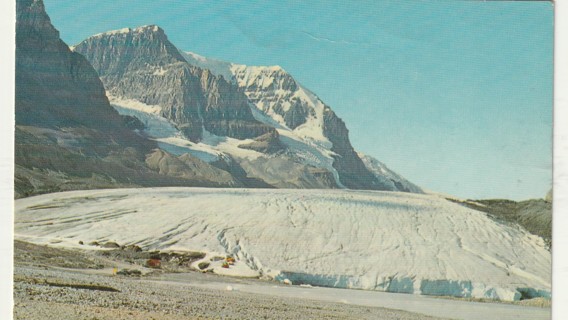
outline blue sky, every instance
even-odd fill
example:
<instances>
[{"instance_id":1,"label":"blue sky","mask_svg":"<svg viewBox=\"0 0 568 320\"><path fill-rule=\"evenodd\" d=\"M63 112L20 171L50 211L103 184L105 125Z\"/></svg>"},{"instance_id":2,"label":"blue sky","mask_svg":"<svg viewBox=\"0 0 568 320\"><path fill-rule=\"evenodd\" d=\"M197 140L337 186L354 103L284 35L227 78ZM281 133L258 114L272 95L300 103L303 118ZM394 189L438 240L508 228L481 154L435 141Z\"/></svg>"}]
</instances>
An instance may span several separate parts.
<instances>
[{"instance_id":1,"label":"blue sky","mask_svg":"<svg viewBox=\"0 0 568 320\"><path fill-rule=\"evenodd\" d=\"M49 15L64 41L73 45L93 34L110 30L149 24L160 25L177 48L224 60L252 65L280 65L325 102L346 122L354 148L384 162L392 169L424 188L467 198L506 198L518 200L543 196L551 187L552 177L553 6L550 2L522 1L336 1L179 1L149 0L123 1L44 0Z\"/></svg>"}]
</instances>

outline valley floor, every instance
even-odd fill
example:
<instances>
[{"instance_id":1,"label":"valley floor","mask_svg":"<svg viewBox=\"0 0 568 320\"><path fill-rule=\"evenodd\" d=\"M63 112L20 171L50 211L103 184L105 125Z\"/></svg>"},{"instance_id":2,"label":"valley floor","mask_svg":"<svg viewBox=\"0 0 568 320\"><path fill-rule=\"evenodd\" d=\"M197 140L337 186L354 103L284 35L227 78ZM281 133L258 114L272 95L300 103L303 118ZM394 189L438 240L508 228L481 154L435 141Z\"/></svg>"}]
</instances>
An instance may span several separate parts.
<instances>
[{"instance_id":1,"label":"valley floor","mask_svg":"<svg viewBox=\"0 0 568 320\"><path fill-rule=\"evenodd\" d=\"M340 302L309 300L300 297L278 296L249 292L237 289L248 285L257 286L261 281L229 279L197 272L174 274L178 276L170 278L165 272L150 276L137 277L113 276L108 267L113 262L98 257L73 251L36 246L17 241L14 274L14 319L24 319L28 320L45 319L93 320L98 319L172 319L354 319L436 319L431 317L398 310L345 304ZM42 262L50 258L56 258L49 267ZM93 269L93 260L97 263L96 267L101 269ZM75 269L59 267L72 265ZM179 282L176 278L185 279ZM118 261L114 265L122 263Z\"/></svg>"},{"instance_id":2,"label":"valley floor","mask_svg":"<svg viewBox=\"0 0 568 320\"><path fill-rule=\"evenodd\" d=\"M87 252L38 246L16 240L15 247L14 292L14 319L83 319L87 320L104 319L311 319L439 319L443 318L470 319L550 319L550 309L495 303L481 303L440 299L413 295L314 287L287 286L259 280L230 278L196 272L182 273L152 272L140 277L113 276L111 266L124 267L125 262Z\"/></svg>"}]
</instances>

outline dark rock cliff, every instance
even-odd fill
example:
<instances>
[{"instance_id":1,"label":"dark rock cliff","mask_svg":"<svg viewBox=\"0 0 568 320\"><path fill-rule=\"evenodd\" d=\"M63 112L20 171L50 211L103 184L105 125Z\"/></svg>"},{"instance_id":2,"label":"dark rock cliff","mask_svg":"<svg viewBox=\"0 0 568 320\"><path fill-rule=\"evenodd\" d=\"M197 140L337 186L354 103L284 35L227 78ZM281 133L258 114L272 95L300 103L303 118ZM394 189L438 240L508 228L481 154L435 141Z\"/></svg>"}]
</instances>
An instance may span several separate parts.
<instances>
[{"instance_id":1,"label":"dark rock cliff","mask_svg":"<svg viewBox=\"0 0 568 320\"><path fill-rule=\"evenodd\" d=\"M137 133L143 124L132 118L120 116L110 104L97 72L82 55L71 51L59 37L59 33L52 25L41 0L16 0L16 86L15 109L16 118L15 139L15 196L20 197L41 193L81 189L152 186L233 186L240 185L229 174L207 164L186 157L169 161L152 161L157 156L146 158L158 145ZM180 175L179 168L185 171Z\"/></svg>"},{"instance_id":2,"label":"dark rock cliff","mask_svg":"<svg viewBox=\"0 0 568 320\"><path fill-rule=\"evenodd\" d=\"M370 172L356 153L349 140L348 130L343 122L327 105L324 110L324 126L323 130L324 134L330 141L333 145L331 150L337 154L334 158L333 166L340 174L340 181L347 187L353 189L362 189L391 190L387 186L381 185L375 176Z\"/></svg>"}]
</instances>

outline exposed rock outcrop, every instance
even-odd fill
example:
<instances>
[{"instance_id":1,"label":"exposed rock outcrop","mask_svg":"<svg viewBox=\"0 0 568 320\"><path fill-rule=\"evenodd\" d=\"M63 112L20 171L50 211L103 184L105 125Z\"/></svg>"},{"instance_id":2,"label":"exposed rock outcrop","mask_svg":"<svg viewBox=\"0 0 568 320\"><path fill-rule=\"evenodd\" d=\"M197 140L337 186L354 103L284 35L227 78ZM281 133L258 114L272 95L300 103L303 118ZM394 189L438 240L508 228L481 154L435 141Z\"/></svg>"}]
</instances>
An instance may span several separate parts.
<instances>
[{"instance_id":1,"label":"exposed rock outcrop","mask_svg":"<svg viewBox=\"0 0 568 320\"><path fill-rule=\"evenodd\" d=\"M357 154L349 141L348 131L344 123L327 105L324 110L323 133L329 139L332 144L331 151L335 152L333 166L340 174L340 181L347 187L353 189L396 190L387 188L385 185L381 185L375 176L367 168Z\"/></svg>"},{"instance_id":2,"label":"exposed rock outcrop","mask_svg":"<svg viewBox=\"0 0 568 320\"><path fill-rule=\"evenodd\" d=\"M327 189L338 188L334 178L333 174L326 170L312 166L296 162L285 154L280 156L275 157L252 159L241 159L239 165L247 172L247 176L263 180L267 183L278 188Z\"/></svg>"},{"instance_id":3,"label":"exposed rock outcrop","mask_svg":"<svg viewBox=\"0 0 568 320\"><path fill-rule=\"evenodd\" d=\"M263 135L254 139L254 142L239 145L240 148L252 150L267 154L273 154L285 150L286 146L279 140L279 135L277 131L273 131Z\"/></svg>"},{"instance_id":4,"label":"exposed rock outcrop","mask_svg":"<svg viewBox=\"0 0 568 320\"><path fill-rule=\"evenodd\" d=\"M137 170L145 153L155 147L154 143L141 137L123 125L123 118L110 106L103 87L96 72L84 57L70 51L67 45L59 39L59 33L52 25L41 0L18 0L16 22L16 88L15 109L16 119L15 142L15 183L16 197L38 193L73 189L73 180L82 188L137 185L137 175L125 176ZM125 161L116 161L120 158Z\"/></svg>"},{"instance_id":5,"label":"exposed rock outcrop","mask_svg":"<svg viewBox=\"0 0 568 320\"><path fill-rule=\"evenodd\" d=\"M153 153L149 154L146 159L147 166L163 175L197 181L215 183L219 186L243 187L244 186L241 182L237 180L228 172L217 168L201 160L186 154L177 157L157 148Z\"/></svg>"}]
</instances>

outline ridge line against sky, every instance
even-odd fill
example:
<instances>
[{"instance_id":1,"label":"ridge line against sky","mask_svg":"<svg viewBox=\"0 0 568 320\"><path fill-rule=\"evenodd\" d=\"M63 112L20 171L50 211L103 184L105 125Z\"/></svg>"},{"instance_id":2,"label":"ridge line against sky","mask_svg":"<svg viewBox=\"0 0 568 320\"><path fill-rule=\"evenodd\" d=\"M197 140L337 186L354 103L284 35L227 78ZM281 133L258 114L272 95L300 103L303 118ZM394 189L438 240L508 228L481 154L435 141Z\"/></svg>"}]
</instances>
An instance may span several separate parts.
<instances>
[{"instance_id":1,"label":"ridge line against sky","mask_svg":"<svg viewBox=\"0 0 568 320\"><path fill-rule=\"evenodd\" d=\"M553 6L550 2L402 1L360 1L356 6L337 1L293 1L274 3L221 1L213 4L199 1L122 1L44 0L47 11L64 41L73 45L94 34L111 30L150 24L160 25L177 48L216 59L250 65L280 65L305 86L315 93L345 121L355 148L378 159L401 175L424 188L465 198L505 198L518 200L543 197L552 186L552 164Z\"/></svg>"}]
</instances>

